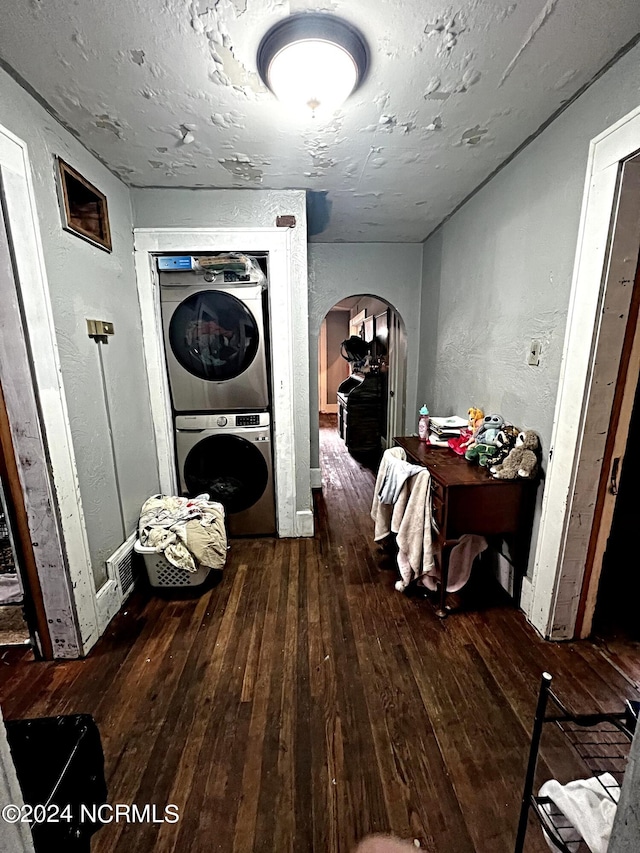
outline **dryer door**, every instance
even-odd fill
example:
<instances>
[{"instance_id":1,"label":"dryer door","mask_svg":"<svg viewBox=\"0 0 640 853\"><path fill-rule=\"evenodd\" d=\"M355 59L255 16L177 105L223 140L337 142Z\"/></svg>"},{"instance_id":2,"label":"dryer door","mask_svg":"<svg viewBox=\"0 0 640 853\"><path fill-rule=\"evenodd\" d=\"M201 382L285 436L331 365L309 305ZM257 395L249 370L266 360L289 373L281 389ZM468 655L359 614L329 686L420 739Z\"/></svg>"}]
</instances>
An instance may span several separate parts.
<instances>
[{"instance_id":1,"label":"dryer door","mask_svg":"<svg viewBox=\"0 0 640 853\"><path fill-rule=\"evenodd\" d=\"M161 298L166 354L173 405L176 412L191 412L261 410L268 406L267 362L263 315L262 292L260 287L237 288L237 295L226 290L190 288L188 293L180 292L180 288L162 286Z\"/></svg>"},{"instance_id":2,"label":"dryer door","mask_svg":"<svg viewBox=\"0 0 640 853\"><path fill-rule=\"evenodd\" d=\"M211 500L221 503L228 514L241 512L251 507L262 497L269 483L269 471L264 456L255 444L237 435L222 434L208 436L192 447L184 462L183 475L186 487L190 496L208 492Z\"/></svg>"},{"instance_id":3,"label":"dryer door","mask_svg":"<svg viewBox=\"0 0 640 853\"><path fill-rule=\"evenodd\" d=\"M221 381L233 379L243 373L251 365L257 354L259 342L259 333L256 321L246 305L231 294L208 290L191 295L180 304L171 317L169 329L169 340L172 351L179 363L191 374L197 378L212 381Z\"/></svg>"}]
</instances>

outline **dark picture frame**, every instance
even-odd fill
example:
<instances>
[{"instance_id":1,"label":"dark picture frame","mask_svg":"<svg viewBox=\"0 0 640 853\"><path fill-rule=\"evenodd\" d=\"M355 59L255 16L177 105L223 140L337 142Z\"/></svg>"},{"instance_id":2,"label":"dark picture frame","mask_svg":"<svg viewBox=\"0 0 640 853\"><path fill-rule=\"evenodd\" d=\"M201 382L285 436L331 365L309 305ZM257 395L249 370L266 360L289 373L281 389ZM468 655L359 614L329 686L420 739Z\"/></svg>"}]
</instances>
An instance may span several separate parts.
<instances>
[{"instance_id":1,"label":"dark picture frame","mask_svg":"<svg viewBox=\"0 0 640 853\"><path fill-rule=\"evenodd\" d=\"M386 363L388 354L388 337L389 315L388 309L375 317L375 356L382 358Z\"/></svg>"},{"instance_id":2,"label":"dark picture frame","mask_svg":"<svg viewBox=\"0 0 640 853\"><path fill-rule=\"evenodd\" d=\"M107 200L105 195L76 170L60 158L56 158L59 187L59 193L63 228L107 252L112 252L112 245Z\"/></svg>"}]
</instances>

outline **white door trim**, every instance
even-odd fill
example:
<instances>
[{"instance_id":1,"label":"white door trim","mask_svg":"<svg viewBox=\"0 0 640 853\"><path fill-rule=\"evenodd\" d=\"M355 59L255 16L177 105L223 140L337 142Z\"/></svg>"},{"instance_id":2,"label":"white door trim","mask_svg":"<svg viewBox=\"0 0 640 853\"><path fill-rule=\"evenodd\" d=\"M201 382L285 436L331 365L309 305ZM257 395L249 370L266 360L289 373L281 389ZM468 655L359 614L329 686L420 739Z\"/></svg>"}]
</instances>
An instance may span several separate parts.
<instances>
[{"instance_id":1,"label":"white door trim","mask_svg":"<svg viewBox=\"0 0 640 853\"><path fill-rule=\"evenodd\" d=\"M573 637L584 570L584 559L591 529L580 531L571 522L576 492L576 484L588 410L596 348L600 329L607 282L606 269L609 254L611 230L617 209L621 163L640 151L640 106L591 142L588 161L561 370L536 552L528 617L542 635L556 640Z\"/></svg>"},{"instance_id":2,"label":"white door trim","mask_svg":"<svg viewBox=\"0 0 640 853\"><path fill-rule=\"evenodd\" d=\"M52 498L59 519L66 565L49 567L40 578L56 657L74 657L88 652L99 636L95 588L81 498L43 253L27 145L0 125L0 166L9 227L11 231L16 270L24 314L29 320L25 331L29 340L35 392L39 402L43 437L49 455ZM55 632L61 632L56 640Z\"/></svg>"},{"instance_id":3,"label":"white door trim","mask_svg":"<svg viewBox=\"0 0 640 853\"><path fill-rule=\"evenodd\" d=\"M313 518L310 510L296 510L300 479L296 474L294 358L292 347L294 335L291 301L291 243L289 229L258 227L248 228L134 228L135 262L142 322L143 342L148 375L152 415L156 437L161 490L165 493L177 493L172 418L168 382L165 363L157 277L154 265L154 254L168 252L269 251L270 277L268 294L271 326L271 361L274 428L273 432L274 462L278 534L282 537L308 536L313 534Z\"/></svg>"}]
</instances>

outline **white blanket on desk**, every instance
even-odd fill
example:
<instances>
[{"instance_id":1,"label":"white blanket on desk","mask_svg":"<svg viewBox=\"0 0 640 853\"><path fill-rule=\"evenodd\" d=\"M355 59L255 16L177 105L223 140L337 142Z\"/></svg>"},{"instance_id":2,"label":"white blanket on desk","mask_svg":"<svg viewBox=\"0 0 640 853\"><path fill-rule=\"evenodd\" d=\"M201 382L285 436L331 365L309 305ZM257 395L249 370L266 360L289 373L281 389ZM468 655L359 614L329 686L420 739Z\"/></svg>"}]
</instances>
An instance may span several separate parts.
<instances>
[{"instance_id":1,"label":"white blanket on desk","mask_svg":"<svg viewBox=\"0 0 640 853\"><path fill-rule=\"evenodd\" d=\"M411 463L390 454L388 459L384 479L379 494L379 499L382 504L395 504L405 483L409 477L419 473L425 469L422 466Z\"/></svg>"},{"instance_id":2,"label":"white blanket on desk","mask_svg":"<svg viewBox=\"0 0 640 853\"><path fill-rule=\"evenodd\" d=\"M396 589L403 590L411 582L435 571L432 547L431 514L431 476L427 468L419 467L419 472L408 477L399 492L396 502L392 505L381 503L379 495L387 473L387 469L390 459L407 459L403 448L392 448L384 452L377 478L371 512L371 516L375 523L374 536L375 541L381 541L391 533L396 533L399 552L397 559L401 580L396 585Z\"/></svg>"},{"instance_id":3,"label":"white blanket on desk","mask_svg":"<svg viewBox=\"0 0 640 853\"><path fill-rule=\"evenodd\" d=\"M401 511L396 516L395 505L384 503L380 500L380 494L387 476L387 468L391 460L406 460L406 453L401 447L394 447L384 451L377 475L371 511L371 516L375 523L374 532L374 541L382 541L392 532L397 532L401 516Z\"/></svg>"}]
</instances>

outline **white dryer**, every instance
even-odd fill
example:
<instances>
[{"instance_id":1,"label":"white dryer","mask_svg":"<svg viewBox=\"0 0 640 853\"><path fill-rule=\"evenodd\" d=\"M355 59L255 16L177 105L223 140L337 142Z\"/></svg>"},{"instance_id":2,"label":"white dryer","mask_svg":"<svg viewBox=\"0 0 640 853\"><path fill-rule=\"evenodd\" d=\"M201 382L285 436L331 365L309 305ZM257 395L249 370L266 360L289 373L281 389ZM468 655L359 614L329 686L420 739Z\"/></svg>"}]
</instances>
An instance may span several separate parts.
<instances>
[{"instance_id":1,"label":"white dryer","mask_svg":"<svg viewBox=\"0 0 640 853\"><path fill-rule=\"evenodd\" d=\"M188 497L207 492L211 500L221 502L225 508L229 533L235 535L276 534L276 521L270 419L268 412L246 414L232 413L204 415L177 415L175 421L176 450L181 492Z\"/></svg>"},{"instance_id":2,"label":"white dryer","mask_svg":"<svg viewBox=\"0 0 640 853\"><path fill-rule=\"evenodd\" d=\"M173 408L176 413L194 412L259 411L269 408L269 391L263 284L254 282L240 283L210 283L205 280L202 273L188 272L165 272L160 274L160 296L167 366Z\"/></svg>"}]
</instances>

